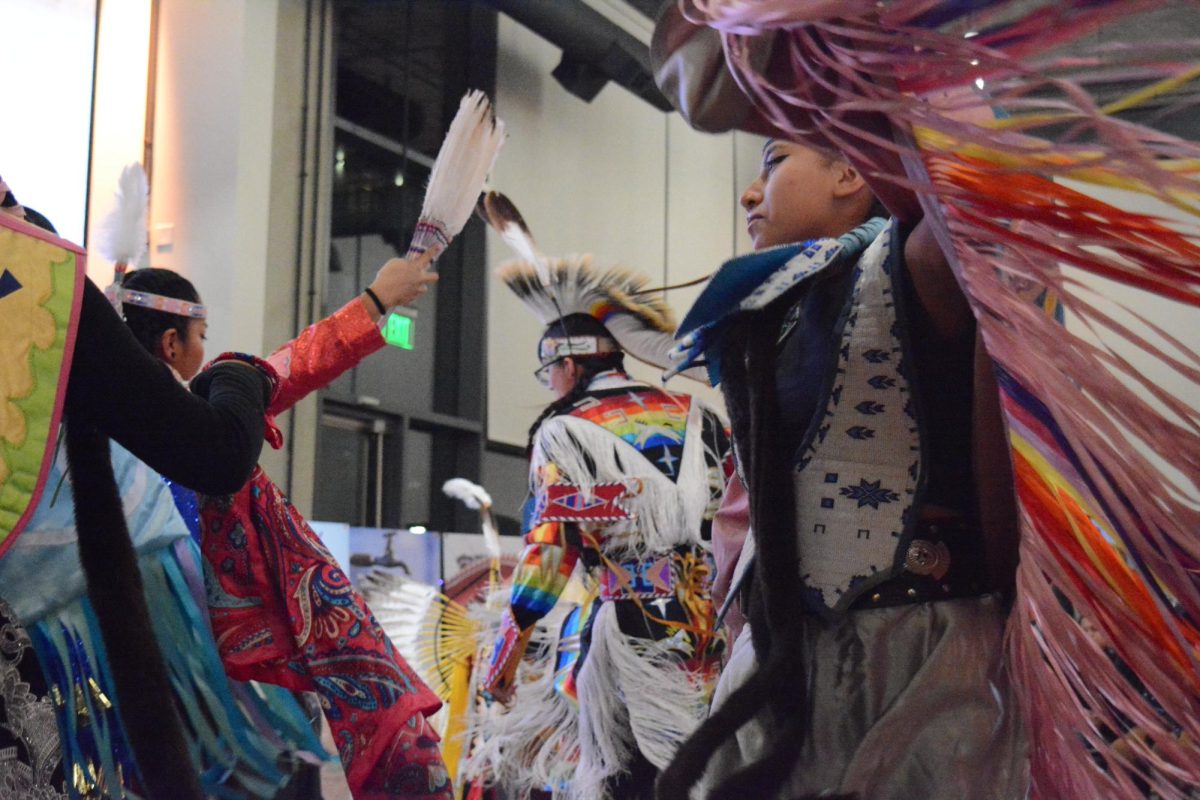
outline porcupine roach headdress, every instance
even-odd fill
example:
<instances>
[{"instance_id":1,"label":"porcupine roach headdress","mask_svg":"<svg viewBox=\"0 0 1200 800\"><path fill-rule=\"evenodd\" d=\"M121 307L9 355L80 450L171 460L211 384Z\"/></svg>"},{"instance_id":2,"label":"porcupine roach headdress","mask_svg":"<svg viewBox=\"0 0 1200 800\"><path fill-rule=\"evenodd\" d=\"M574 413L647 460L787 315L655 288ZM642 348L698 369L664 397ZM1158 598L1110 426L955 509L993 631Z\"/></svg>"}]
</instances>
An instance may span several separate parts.
<instances>
[{"instance_id":1,"label":"porcupine roach headdress","mask_svg":"<svg viewBox=\"0 0 1200 800\"><path fill-rule=\"evenodd\" d=\"M538 354L540 363L547 364L565 356L586 357L625 352L646 363L665 368L669 363L667 355L673 345L674 319L670 309L659 296L638 293L649 283L643 276L620 268L594 269L589 255L551 258L542 253L516 207L502 194L490 191L482 199L477 210L517 254L520 260L504 264L496 274L548 329L557 322L563 332L541 337Z\"/></svg>"},{"instance_id":2,"label":"porcupine roach headdress","mask_svg":"<svg viewBox=\"0 0 1200 800\"><path fill-rule=\"evenodd\" d=\"M1152 101L1152 122L1200 101L1200 42L1170 37L1125 46L1096 31L1119 31L1122 37L1166 29L1150 17L1170 2L999 0L979 3L854 0L838 3L797 0L687 0L660 20L654 46L659 82L695 125L711 130L740 126L800 140L817 135L847 153L895 212L913 211L917 197L975 310L981 335L998 372L1021 517L1020 563L1008 658L1030 735L1034 797L1184 797L1200 780L1200 584L1195 566L1200 562L1200 411L1200 359L1194 337L1182 342L1128 300L1139 293L1174 302L1172 315L1196 315L1200 294L1200 145L1119 116ZM1095 190L1120 189L1173 205L1185 221L1172 223L1095 199ZM1031 300L1030 285L1061 298L1066 326Z\"/></svg>"}]
</instances>

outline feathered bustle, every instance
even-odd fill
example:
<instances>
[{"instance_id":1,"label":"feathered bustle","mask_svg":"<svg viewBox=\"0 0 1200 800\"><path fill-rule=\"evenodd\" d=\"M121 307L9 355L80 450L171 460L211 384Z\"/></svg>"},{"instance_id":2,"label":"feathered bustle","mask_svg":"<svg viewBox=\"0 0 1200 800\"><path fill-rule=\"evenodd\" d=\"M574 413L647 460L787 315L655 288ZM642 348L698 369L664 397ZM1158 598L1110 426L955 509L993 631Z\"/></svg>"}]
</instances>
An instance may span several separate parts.
<instances>
[{"instance_id":1,"label":"feathered bustle","mask_svg":"<svg viewBox=\"0 0 1200 800\"><path fill-rule=\"evenodd\" d=\"M455 661L469 659L474 655L480 623L474 620L466 608L432 587L394 573L375 569L362 580L362 592L379 624L422 679L444 700L449 700L452 667Z\"/></svg>"},{"instance_id":2,"label":"feathered bustle","mask_svg":"<svg viewBox=\"0 0 1200 800\"><path fill-rule=\"evenodd\" d=\"M503 144L505 133L504 123L495 116L491 103L483 92L472 89L462 99L457 113L452 121L431 171L420 215L409 250L410 255L420 253L437 244L445 246L461 231L476 204L485 181Z\"/></svg>"},{"instance_id":3,"label":"feathered bustle","mask_svg":"<svg viewBox=\"0 0 1200 800\"><path fill-rule=\"evenodd\" d=\"M100 227L97 249L102 256L115 264L135 267L147 250L148 198L148 183L146 174L141 165L135 162L126 166L122 171L115 194L115 206L105 218Z\"/></svg>"}]
</instances>

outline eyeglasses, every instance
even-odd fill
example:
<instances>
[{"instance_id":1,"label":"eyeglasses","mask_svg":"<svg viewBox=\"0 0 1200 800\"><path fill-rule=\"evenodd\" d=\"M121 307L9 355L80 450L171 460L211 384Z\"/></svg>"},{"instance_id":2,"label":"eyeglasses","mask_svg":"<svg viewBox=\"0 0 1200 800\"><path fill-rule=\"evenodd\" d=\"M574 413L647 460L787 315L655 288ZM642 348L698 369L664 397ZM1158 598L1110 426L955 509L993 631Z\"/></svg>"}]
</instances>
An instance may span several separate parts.
<instances>
[{"instance_id":1,"label":"eyeglasses","mask_svg":"<svg viewBox=\"0 0 1200 800\"><path fill-rule=\"evenodd\" d=\"M541 385L546 388L550 388L549 369L562 361L564 357L559 357L543 365L533 372L534 376Z\"/></svg>"}]
</instances>

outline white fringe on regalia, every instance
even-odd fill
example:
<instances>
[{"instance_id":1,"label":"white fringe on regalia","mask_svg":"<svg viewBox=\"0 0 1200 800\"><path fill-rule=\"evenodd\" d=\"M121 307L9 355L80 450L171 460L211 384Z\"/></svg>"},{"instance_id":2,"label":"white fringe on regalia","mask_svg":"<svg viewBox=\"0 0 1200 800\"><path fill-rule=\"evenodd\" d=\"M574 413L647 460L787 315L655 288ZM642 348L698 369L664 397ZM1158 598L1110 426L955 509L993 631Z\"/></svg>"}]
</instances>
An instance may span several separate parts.
<instances>
[{"instance_id":1,"label":"white fringe on regalia","mask_svg":"<svg viewBox=\"0 0 1200 800\"><path fill-rule=\"evenodd\" d=\"M532 790L545 790L560 798L572 783L579 757L578 711L573 701L555 689L556 665L559 654L579 647L578 636L563 642L560 632L566 619L578 606L560 602L536 627L523 662L518 669L513 702L507 707L499 703L476 709L465 735L472 748L462 771L466 780L500 787L508 797L527 797ZM480 636L480 647L485 652L495 639L499 621L499 614ZM507 599L507 586L503 592Z\"/></svg>"}]
</instances>

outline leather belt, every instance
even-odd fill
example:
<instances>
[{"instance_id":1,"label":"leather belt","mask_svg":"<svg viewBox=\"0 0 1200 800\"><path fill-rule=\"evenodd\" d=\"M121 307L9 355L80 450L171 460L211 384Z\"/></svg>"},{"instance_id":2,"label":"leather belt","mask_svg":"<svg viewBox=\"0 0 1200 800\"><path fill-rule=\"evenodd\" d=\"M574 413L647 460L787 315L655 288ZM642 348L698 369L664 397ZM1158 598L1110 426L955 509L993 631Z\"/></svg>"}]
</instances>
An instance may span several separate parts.
<instances>
[{"instance_id":1,"label":"leather belt","mask_svg":"<svg viewBox=\"0 0 1200 800\"><path fill-rule=\"evenodd\" d=\"M921 520L906 552L904 569L899 575L866 591L850 607L855 610L884 607L982 595L987 591L983 559L981 533L960 518Z\"/></svg>"}]
</instances>

